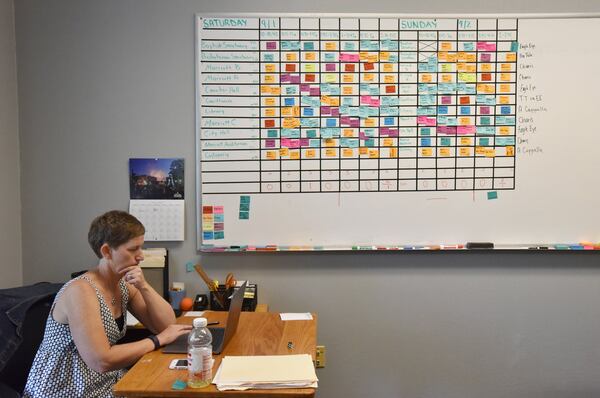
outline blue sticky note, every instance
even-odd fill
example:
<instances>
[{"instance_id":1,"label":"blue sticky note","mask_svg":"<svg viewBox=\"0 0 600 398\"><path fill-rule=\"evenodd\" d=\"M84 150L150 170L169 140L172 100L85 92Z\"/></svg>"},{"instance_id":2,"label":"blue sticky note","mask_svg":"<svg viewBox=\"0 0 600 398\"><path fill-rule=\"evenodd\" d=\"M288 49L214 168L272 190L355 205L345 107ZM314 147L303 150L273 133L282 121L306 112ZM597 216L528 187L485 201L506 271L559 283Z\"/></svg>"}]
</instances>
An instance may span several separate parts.
<instances>
[{"instance_id":1,"label":"blue sticky note","mask_svg":"<svg viewBox=\"0 0 600 398\"><path fill-rule=\"evenodd\" d=\"M285 98L284 103L287 106L291 106L295 105L295 99L293 98Z\"/></svg>"},{"instance_id":2,"label":"blue sticky note","mask_svg":"<svg viewBox=\"0 0 600 398\"><path fill-rule=\"evenodd\" d=\"M187 262L185 266L186 266L186 272L190 272L194 271L194 262L190 261L188 262Z\"/></svg>"},{"instance_id":3,"label":"blue sticky note","mask_svg":"<svg viewBox=\"0 0 600 398\"><path fill-rule=\"evenodd\" d=\"M384 120L384 124L387 125L393 125L394 123L394 118L392 117L385 117Z\"/></svg>"},{"instance_id":4,"label":"blue sticky note","mask_svg":"<svg viewBox=\"0 0 600 398\"><path fill-rule=\"evenodd\" d=\"M420 134L424 136L427 136L431 135L431 129L428 127L424 128L421 128L420 130Z\"/></svg>"},{"instance_id":5,"label":"blue sticky note","mask_svg":"<svg viewBox=\"0 0 600 398\"><path fill-rule=\"evenodd\" d=\"M203 232L203 240L209 240L214 239L214 237L213 232Z\"/></svg>"},{"instance_id":6,"label":"blue sticky note","mask_svg":"<svg viewBox=\"0 0 600 398\"><path fill-rule=\"evenodd\" d=\"M352 51L356 49L355 43L351 42L344 42L343 49L347 51Z\"/></svg>"},{"instance_id":7,"label":"blue sticky note","mask_svg":"<svg viewBox=\"0 0 600 398\"><path fill-rule=\"evenodd\" d=\"M439 106L438 109L438 114L448 114L448 106Z\"/></svg>"},{"instance_id":8,"label":"blue sticky note","mask_svg":"<svg viewBox=\"0 0 600 398\"><path fill-rule=\"evenodd\" d=\"M501 106L501 114L504 115L511 114L511 111L510 106Z\"/></svg>"},{"instance_id":9,"label":"blue sticky note","mask_svg":"<svg viewBox=\"0 0 600 398\"><path fill-rule=\"evenodd\" d=\"M329 127L335 127L337 123L337 119L332 119L334 118L328 119L330 118L326 119L326 126Z\"/></svg>"},{"instance_id":10,"label":"blue sticky note","mask_svg":"<svg viewBox=\"0 0 600 398\"><path fill-rule=\"evenodd\" d=\"M374 147L375 145L374 139L370 138L366 140L365 141L365 146L370 147Z\"/></svg>"},{"instance_id":11,"label":"blue sticky note","mask_svg":"<svg viewBox=\"0 0 600 398\"><path fill-rule=\"evenodd\" d=\"M487 193L487 199L490 200L497 199L498 197L497 191L491 191Z\"/></svg>"},{"instance_id":12,"label":"blue sticky note","mask_svg":"<svg viewBox=\"0 0 600 398\"><path fill-rule=\"evenodd\" d=\"M288 95L294 95L298 94L298 87L296 86L286 86L285 90L285 94Z\"/></svg>"},{"instance_id":13,"label":"blue sticky note","mask_svg":"<svg viewBox=\"0 0 600 398\"><path fill-rule=\"evenodd\" d=\"M187 383L186 382L179 379L176 379L172 385L171 388L174 390L182 390L186 388L187 387Z\"/></svg>"},{"instance_id":14,"label":"blue sticky note","mask_svg":"<svg viewBox=\"0 0 600 398\"><path fill-rule=\"evenodd\" d=\"M224 239L224 231L215 231L214 234L214 238L215 240L220 239Z\"/></svg>"},{"instance_id":15,"label":"blue sticky note","mask_svg":"<svg viewBox=\"0 0 600 398\"><path fill-rule=\"evenodd\" d=\"M511 47L510 51L513 52L519 51L518 50L518 42L514 41L512 42L511 43Z\"/></svg>"},{"instance_id":16,"label":"blue sticky note","mask_svg":"<svg viewBox=\"0 0 600 398\"><path fill-rule=\"evenodd\" d=\"M249 218L249 212L247 211L240 211L239 214L239 219L244 220L248 220ZM216 234L219 232L215 232L215 237L216 236ZM214 238L216 239L220 239L216 237Z\"/></svg>"},{"instance_id":17,"label":"blue sticky note","mask_svg":"<svg viewBox=\"0 0 600 398\"><path fill-rule=\"evenodd\" d=\"M421 146L431 146L431 138L427 137L428 138L421 138Z\"/></svg>"},{"instance_id":18,"label":"blue sticky note","mask_svg":"<svg viewBox=\"0 0 600 398\"><path fill-rule=\"evenodd\" d=\"M309 51L315 50L314 49L314 42L304 42L303 44L304 50Z\"/></svg>"},{"instance_id":19,"label":"blue sticky note","mask_svg":"<svg viewBox=\"0 0 600 398\"><path fill-rule=\"evenodd\" d=\"M470 107L468 106L461 106L460 109L460 114L465 115L469 115L470 113Z\"/></svg>"},{"instance_id":20,"label":"blue sticky note","mask_svg":"<svg viewBox=\"0 0 600 398\"><path fill-rule=\"evenodd\" d=\"M303 115L306 116L312 116L314 115L314 111L313 108L303 108Z\"/></svg>"}]
</instances>

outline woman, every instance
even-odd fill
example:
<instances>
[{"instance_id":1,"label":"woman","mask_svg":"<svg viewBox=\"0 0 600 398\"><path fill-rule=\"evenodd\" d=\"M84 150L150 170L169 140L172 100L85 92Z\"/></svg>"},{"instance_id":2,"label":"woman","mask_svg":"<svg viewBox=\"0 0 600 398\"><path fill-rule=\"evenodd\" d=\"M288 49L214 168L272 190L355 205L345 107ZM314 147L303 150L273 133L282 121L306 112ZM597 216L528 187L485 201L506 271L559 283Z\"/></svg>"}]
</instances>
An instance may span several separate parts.
<instances>
[{"instance_id":1,"label":"woman","mask_svg":"<svg viewBox=\"0 0 600 398\"><path fill-rule=\"evenodd\" d=\"M190 332L191 326L175 324L175 317L171 307L146 281L139 264L143 259L142 248L145 229L135 217L123 211L109 211L95 219L91 224L88 235L88 241L99 260L98 265L82 275L66 283L57 294L48 318L44 337L31 368L23 397L41 398L66 397L112 397L112 386L123 376L124 368L133 364L145 354L173 341L179 336ZM127 309L154 334L137 342L115 345L117 341L125 335Z\"/></svg>"}]
</instances>

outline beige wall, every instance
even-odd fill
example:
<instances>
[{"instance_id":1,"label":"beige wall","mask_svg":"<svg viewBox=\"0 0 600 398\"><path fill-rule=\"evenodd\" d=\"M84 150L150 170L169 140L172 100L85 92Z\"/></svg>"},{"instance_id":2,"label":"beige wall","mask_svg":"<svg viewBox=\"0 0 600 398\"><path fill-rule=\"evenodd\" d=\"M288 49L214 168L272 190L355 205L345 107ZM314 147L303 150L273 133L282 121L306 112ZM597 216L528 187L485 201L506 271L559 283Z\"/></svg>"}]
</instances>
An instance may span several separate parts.
<instances>
[{"instance_id":1,"label":"beige wall","mask_svg":"<svg viewBox=\"0 0 600 398\"><path fill-rule=\"evenodd\" d=\"M0 0L0 171L2 176L0 186L0 288L12 287L21 285L23 280L21 250L21 215L20 192L20 158L18 125L17 82L14 17L14 7L13 0Z\"/></svg>"}]
</instances>

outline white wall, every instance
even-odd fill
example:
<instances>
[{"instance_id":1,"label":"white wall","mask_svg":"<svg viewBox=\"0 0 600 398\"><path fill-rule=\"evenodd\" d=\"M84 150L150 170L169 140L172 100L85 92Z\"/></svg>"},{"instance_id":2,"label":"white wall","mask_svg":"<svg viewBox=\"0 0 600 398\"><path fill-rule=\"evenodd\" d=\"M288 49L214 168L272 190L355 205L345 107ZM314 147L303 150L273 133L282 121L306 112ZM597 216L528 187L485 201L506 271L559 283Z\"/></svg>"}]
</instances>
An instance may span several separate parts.
<instances>
[{"instance_id":1,"label":"white wall","mask_svg":"<svg viewBox=\"0 0 600 398\"><path fill-rule=\"evenodd\" d=\"M13 0L0 0L0 174L0 288L13 287L22 285L21 230L20 177L20 161L18 120L16 54L14 20L14 9Z\"/></svg>"},{"instance_id":2,"label":"white wall","mask_svg":"<svg viewBox=\"0 0 600 398\"><path fill-rule=\"evenodd\" d=\"M90 219L109 208L126 209L128 204L127 162L130 157L184 157L186 162L186 242L166 244L171 254L171 280L186 282L189 293L206 292L196 273L186 273L185 262L200 260L212 277L223 278L228 272L259 283L258 300L269 304L273 311L315 311L319 316L318 341L328 348L328 367L319 370L319 398L508 398L579 398L600 396L600 270L597 253L484 252L200 254L195 250L194 39L193 21L195 12L435 12L600 12L598 1L575 1L469 0L441 1L344 0L292 2L277 0L170 0L53 0L18 0L16 5L16 19L22 161L23 249L25 283L66 280L71 272L93 265L94 257L85 240Z\"/></svg>"}]
</instances>

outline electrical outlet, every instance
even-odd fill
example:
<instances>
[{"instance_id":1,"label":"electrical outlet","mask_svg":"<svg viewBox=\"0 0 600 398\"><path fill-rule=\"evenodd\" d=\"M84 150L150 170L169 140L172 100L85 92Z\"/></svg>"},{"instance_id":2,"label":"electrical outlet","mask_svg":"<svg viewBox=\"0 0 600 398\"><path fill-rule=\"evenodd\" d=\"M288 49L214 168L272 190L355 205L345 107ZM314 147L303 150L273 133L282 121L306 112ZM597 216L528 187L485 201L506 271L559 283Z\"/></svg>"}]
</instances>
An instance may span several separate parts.
<instances>
[{"instance_id":1,"label":"electrical outlet","mask_svg":"<svg viewBox=\"0 0 600 398\"><path fill-rule=\"evenodd\" d=\"M325 346L316 346L316 359L315 364L316 368L321 368L325 367L326 363L326 350Z\"/></svg>"}]
</instances>

